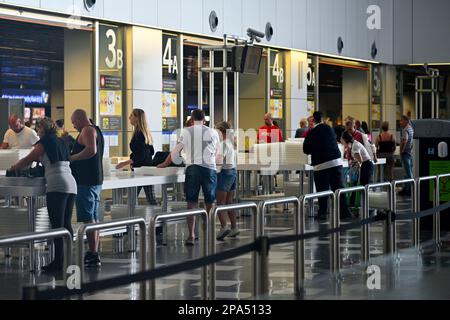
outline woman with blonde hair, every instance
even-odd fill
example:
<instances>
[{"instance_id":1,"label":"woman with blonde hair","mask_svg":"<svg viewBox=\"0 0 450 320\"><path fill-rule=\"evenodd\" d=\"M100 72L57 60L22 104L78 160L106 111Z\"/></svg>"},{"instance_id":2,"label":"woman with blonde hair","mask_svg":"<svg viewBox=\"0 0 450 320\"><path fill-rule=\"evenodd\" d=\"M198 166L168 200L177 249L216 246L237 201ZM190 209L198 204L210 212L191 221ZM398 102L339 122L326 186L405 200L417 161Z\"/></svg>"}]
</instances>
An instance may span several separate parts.
<instances>
[{"instance_id":1,"label":"woman with blonde hair","mask_svg":"<svg viewBox=\"0 0 450 320\"><path fill-rule=\"evenodd\" d=\"M77 193L77 184L72 174L70 166L70 152L64 141L57 137L57 128L55 123L49 118L44 118L37 121L36 127L40 140L35 144L34 148L29 155L11 167L10 171L14 172L24 168L39 160L43 165L45 169L46 187L47 207L52 229L65 228L72 234L72 213ZM55 247L55 260L50 264L42 268L46 272L63 272L63 246L62 239L57 239L54 241Z\"/></svg>"},{"instance_id":2,"label":"woman with blonde hair","mask_svg":"<svg viewBox=\"0 0 450 320\"><path fill-rule=\"evenodd\" d=\"M129 165L130 165L132 169L152 165L152 159L154 154L153 139L148 126L145 112L141 109L134 109L129 117L130 124L134 127L134 133L130 143L130 148L132 152L128 161L119 164L116 168L121 169ZM145 186L144 189L148 203L151 205L157 205L154 192L154 186ZM142 188L138 188L137 192L138 196Z\"/></svg>"},{"instance_id":3,"label":"woman with blonde hair","mask_svg":"<svg viewBox=\"0 0 450 320\"><path fill-rule=\"evenodd\" d=\"M217 205L221 206L222 205L233 204L237 185L236 156L234 136L232 133L230 124L227 122L219 122L216 126L221 142L221 147L218 156L217 162L218 166L217 181L217 188L216 193ZM216 238L219 241L224 241L225 237L234 238L240 234L237 224L237 214L235 210L228 211L228 217L232 228L227 228L227 222L226 218L227 214L224 212L219 214L219 218L221 225L221 229Z\"/></svg>"}]
</instances>

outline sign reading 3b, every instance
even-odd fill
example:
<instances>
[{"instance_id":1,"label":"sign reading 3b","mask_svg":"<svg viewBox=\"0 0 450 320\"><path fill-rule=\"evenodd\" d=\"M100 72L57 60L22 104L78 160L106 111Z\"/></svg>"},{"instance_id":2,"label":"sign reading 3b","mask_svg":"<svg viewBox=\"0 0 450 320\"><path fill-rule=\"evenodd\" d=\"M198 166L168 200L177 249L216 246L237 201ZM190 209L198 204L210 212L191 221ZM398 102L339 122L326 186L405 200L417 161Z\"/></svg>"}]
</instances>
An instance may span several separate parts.
<instances>
[{"instance_id":1,"label":"sign reading 3b","mask_svg":"<svg viewBox=\"0 0 450 320\"><path fill-rule=\"evenodd\" d=\"M103 25L99 25L99 61L101 70L123 70L123 32L121 28L115 26Z\"/></svg>"}]
</instances>

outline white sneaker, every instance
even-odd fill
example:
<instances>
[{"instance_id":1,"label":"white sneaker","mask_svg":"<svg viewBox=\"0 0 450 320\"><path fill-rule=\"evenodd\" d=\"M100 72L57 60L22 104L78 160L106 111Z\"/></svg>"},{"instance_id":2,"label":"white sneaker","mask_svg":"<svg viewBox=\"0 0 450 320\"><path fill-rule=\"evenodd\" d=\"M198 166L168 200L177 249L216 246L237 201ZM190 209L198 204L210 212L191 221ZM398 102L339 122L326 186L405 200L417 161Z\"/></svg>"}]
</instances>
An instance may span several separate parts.
<instances>
[{"instance_id":1,"label":"white sneaker","mask_svg":"<svg viewBox=\"0 0 450 320\"><path fill-rule=\"evenodd\" d=\"M228 237L233 238L237 237L240 233L240 230L237 228L233 229L231 229L230 234L229 232Z\"/></svg>"},{"instance_id":2,"label":"white sneaker","mask_svg":"<svg viewBox=\"0 0 450 320\"><path fill-rule=\"evenodd\" d=\"M230 234L231 230L229 229L221 229L216 239L219 241L224 241L225 237L226 237Z\"/></svg>"}]
</instances>

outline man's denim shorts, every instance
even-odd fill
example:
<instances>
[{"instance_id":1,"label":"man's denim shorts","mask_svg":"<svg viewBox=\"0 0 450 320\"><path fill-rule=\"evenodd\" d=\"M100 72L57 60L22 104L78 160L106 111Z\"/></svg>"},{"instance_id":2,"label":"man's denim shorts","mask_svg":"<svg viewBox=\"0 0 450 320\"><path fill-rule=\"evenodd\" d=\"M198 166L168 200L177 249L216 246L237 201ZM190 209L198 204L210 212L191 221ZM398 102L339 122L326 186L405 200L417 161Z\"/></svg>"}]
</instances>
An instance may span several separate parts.
<instances>
[{"instance_id":1,"label":"man's denim shorts","mask_svg":"<svg viewBox=\"0 0 450 320\"><path fill-rule=\"evenodd\" d=\"M226 193L231 192L236 190L237 177L237 173L236 169L230 169L226 170L223 170L219 173L217 174L218 178L218 185L217 190L219 191L228 192Z\"/></svg>"},{"instance_id":2,"label":"man's denim shorts","mask_svg":"<svg viewBox=\"0 0 450 320\"><path fill-rule=\"evenodd\" d=\"M200 188L202 188L206 204L212 204L216 201L217 174L215 170L210 169L195 165L187 167L186 174L185 187L186 201L189 203L198 203L199 198Z\"/></svg>"},{"instance_id":3,"label":"man's denim shorts","mask_svg":"<svg viewBox=\"0 0 450 320\"><path fill-rule=\"evenodd\" d=\"M85 223L99 222L100 194L102 190L102 185L98 186L78 186L78 191L76 199L76 204L77 216L78 222Z\"/></svg>"}]
</instances>

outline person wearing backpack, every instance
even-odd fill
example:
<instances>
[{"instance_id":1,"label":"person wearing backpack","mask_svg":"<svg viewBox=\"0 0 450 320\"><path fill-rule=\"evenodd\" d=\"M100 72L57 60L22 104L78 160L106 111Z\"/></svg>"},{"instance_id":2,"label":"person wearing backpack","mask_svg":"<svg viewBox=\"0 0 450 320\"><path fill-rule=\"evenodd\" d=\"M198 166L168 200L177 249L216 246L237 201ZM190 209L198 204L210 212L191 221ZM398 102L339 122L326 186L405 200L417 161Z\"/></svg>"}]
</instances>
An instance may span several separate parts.
<instances>
[{"instance_id":1,"label":"person wearing backpack","mask_svg":"<svg viewBox=\"0 0 450 320\"><path fill-rule=\"evenodd\" d=\"M152 159L155 152L153 145L153 139L147 124L146 113L141 109L134 109L129 118L130 123L134 128L134 133L130 144L130 148L132 152L129 160L119 164L116 168L119 170L129 165L134 169L145 166L152 166ZM154 186L145 186L144 189L147 201L150 205L154 206L158 205L155 195ZM142 188L140 186L137 191L138 196Z\"/></svg>"}]
</instances>

